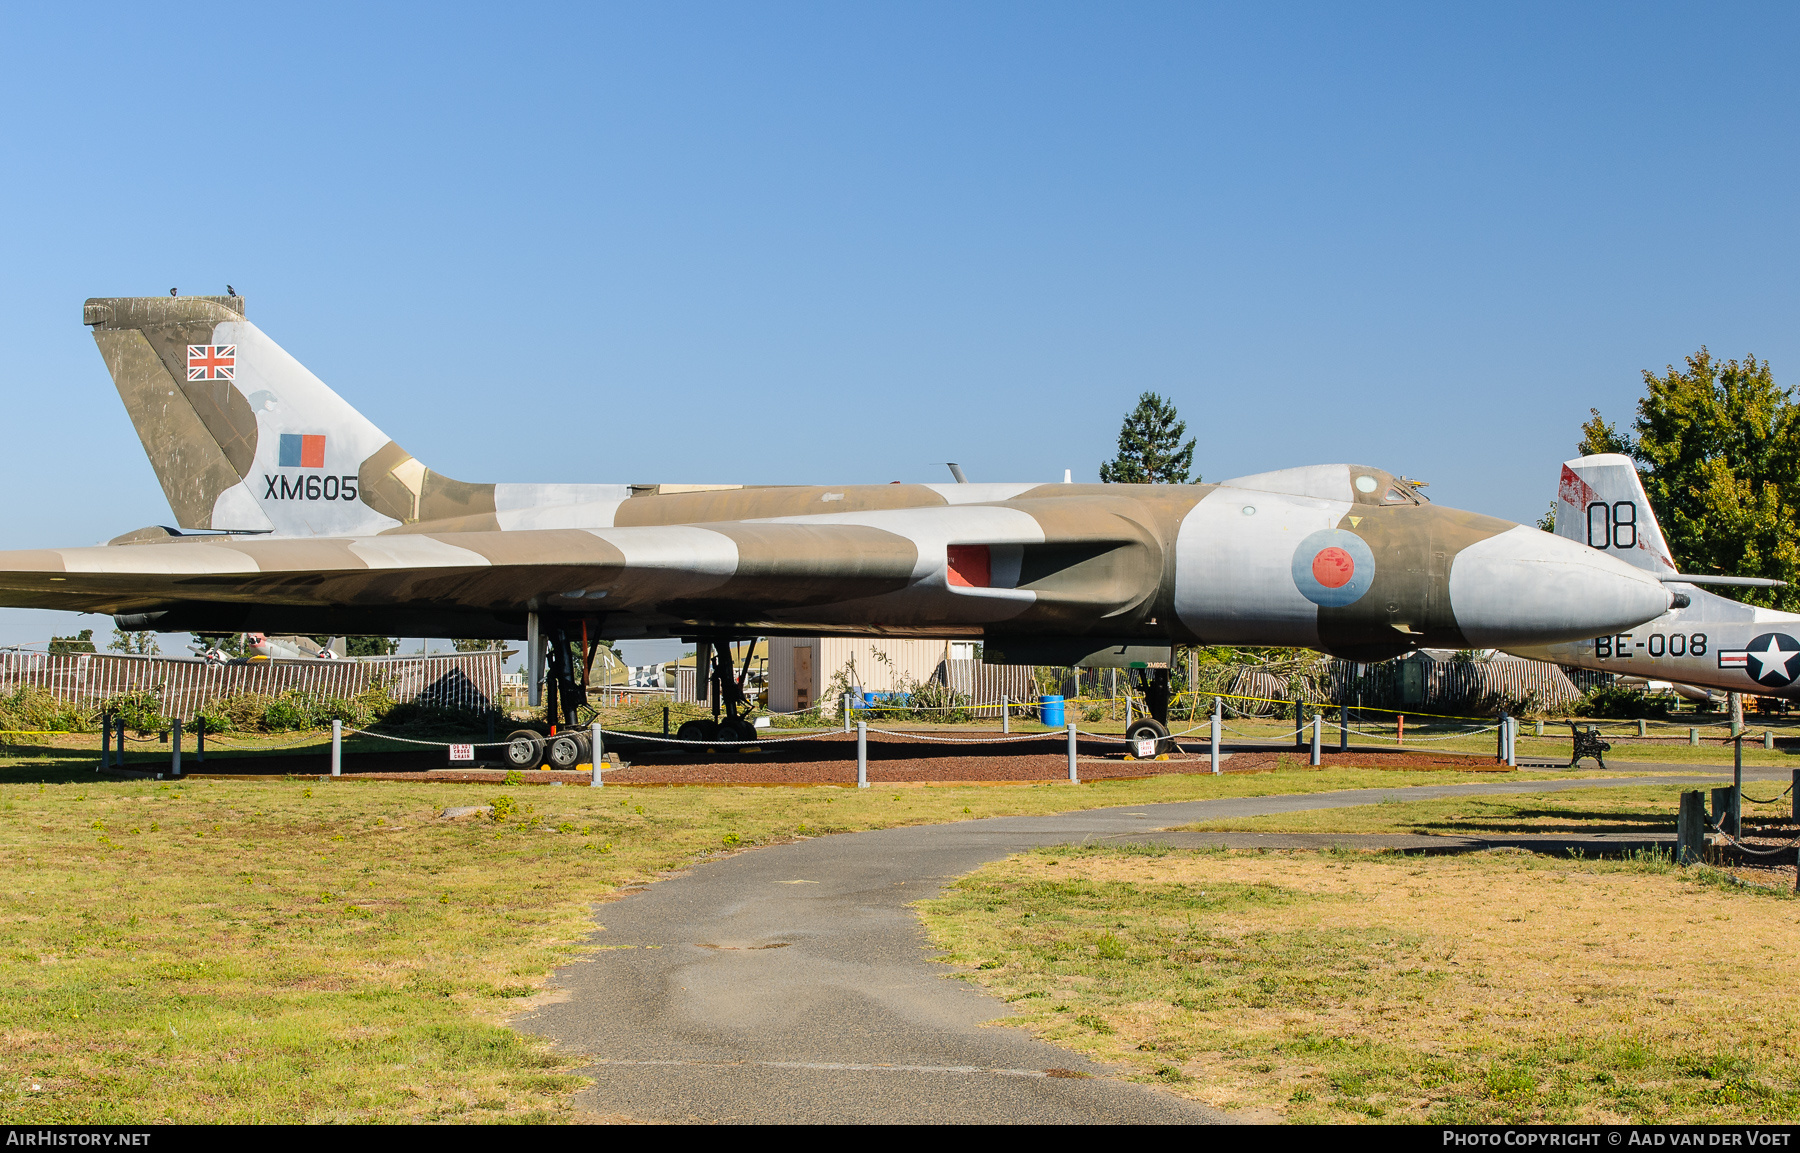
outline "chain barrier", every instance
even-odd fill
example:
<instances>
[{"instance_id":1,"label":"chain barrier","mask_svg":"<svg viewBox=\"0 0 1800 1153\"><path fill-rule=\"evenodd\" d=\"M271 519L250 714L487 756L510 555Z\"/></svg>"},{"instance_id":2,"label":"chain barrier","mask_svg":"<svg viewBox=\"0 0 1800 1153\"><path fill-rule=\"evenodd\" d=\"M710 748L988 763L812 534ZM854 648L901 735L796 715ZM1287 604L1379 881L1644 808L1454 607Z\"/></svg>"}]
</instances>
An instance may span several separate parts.
<instances>
[{"instance_id":1,"label":"chain barrier","mask_svg":"<svg viewBox=\"0 0 1800 1153\"><path fill-rule=\"evenodd\" d=\"M329 735L321 733L317 735L310 735L293 742L275 745L232 744L228 742L220 743L217 747L225 749L254 751L265 750L277 750L301 747L329 741ZM206 736L213 741L218 741L219 734L207 733Z\"/></svg>"},{"instance_id":2,"label":"chain barrier","mask_svg":"<svg viewBox=\"0 0 1800 1153\"><path fill-rule=\"evenodd\" d=\"M926 734L901 732L873 728L866 730L870 733L886 735L939 743L980 744L1015 743L1027 740L1038 740L1062 737L1065 731L1051 730L1046 732L988 738L962 737L948 737Z\"/></svg>"},{"instance_id":3,"label":"chain barrier","mask_svg":"<svg viewBox=\"0 0 1800 1153\"><path fill-rule=\"evenodd\" d=\"M1724 839L1726 843L1742 852L1760 856L1774 856L1800 845L1800 836L1787 843L1768 850L1760 850L1744 844L1741 840L1726 832L1709 817L1705 819L1707 827Z\"/></svg>"},{"instance_id":4,"label":"chain barrier","mask_svg":"<svg viewBox=\"0 0 1800 1153\"><path fill-rule=\"evenodd\" d=\"M1793 785L1791 784L1774 798L1764 800L1746 796L1741 797L1741 800L1759 804L1772 804L1779 801L1793 791Z\"/></svg>"}]
</instances>

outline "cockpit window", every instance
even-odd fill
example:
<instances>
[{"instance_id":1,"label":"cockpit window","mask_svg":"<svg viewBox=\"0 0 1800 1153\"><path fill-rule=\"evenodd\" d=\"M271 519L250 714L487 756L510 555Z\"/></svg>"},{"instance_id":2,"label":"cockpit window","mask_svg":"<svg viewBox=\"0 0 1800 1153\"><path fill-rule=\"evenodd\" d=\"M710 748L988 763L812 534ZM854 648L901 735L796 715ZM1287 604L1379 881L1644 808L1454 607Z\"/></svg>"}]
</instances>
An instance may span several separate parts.
<instances>
[{"instance_id":1,"label":"cockpit window","mask_svg":"<svg viewBox=\"0 0 1800 1153\"><path fill-rule=\"evenodd\" d=\"M1384 496L1384 503L1413 503L1412 498L1397 487L1393 487L1388 490Z\"/></svg>"},{"instance_id":2,"label":"cockpit window","mask_svg":"<svg viewBox=\"0 0 1800 1153\"><path fill-rule=\"evenodd\" d=\"M1356 490L1363 493L1373 493L1380 484L1375 477L1367 475L1357 476L1354 482Z\"/></svg>"}]
</instances>

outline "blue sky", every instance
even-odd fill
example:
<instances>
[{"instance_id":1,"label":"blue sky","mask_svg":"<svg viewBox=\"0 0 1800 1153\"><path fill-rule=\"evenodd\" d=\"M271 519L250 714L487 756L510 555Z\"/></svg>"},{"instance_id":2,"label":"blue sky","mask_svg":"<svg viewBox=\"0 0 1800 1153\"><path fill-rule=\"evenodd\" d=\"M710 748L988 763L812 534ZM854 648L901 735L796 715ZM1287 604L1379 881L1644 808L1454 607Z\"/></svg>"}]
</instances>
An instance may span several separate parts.
<instances>
[{"instance_id":1,"label":"blue sky","mask_svg":"<svg viewBox=\"0 0 1800 1153\"><path fill-rule=\"evenodd\" d=\"M1795 54L1800 11L1789 6L909 4L375 5L169 10L105 5L0 8L0 336L10 351L1 361L0 548L90 543L169 515L77 310L85 296L241 290L257 323L434 469L469 480L854 482L943 479L952 459L977 479L1092 479L1140 391L1171 396L1200 442L1195 461L1209 480L1305 462L1355 459L1428 480L1437 501L1526 521L1540 514L1589 406L1627 418L1641 377L1699 348L1769 358L1783 383L1796 374ZM40 639L73 618L2 611L0 643Z\"/></svg>"}]
</instances>

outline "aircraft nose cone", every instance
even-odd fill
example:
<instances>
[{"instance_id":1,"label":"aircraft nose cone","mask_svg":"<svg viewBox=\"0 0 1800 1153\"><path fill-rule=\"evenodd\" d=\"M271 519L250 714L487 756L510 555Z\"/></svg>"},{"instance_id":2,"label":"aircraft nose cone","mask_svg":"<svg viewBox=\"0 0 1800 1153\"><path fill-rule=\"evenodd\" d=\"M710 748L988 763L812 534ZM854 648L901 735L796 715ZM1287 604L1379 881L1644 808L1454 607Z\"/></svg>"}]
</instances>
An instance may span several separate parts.
<instances>
[{"instance_id":1,"label":"aircraft nose cone","mask_svg":"<svg viewBox=\"0 0 1800 1153\"><path fill-rule=\"evenodd\" d=\"M1656 577L1597 550L1523 525L1462 549L1452 560L1448 583L1452 610L1459 629L1472 647L1493 648L1577 640L1626 630L1658 617L1672 606L1672 594Z\"/></svg>"}]
</instances>

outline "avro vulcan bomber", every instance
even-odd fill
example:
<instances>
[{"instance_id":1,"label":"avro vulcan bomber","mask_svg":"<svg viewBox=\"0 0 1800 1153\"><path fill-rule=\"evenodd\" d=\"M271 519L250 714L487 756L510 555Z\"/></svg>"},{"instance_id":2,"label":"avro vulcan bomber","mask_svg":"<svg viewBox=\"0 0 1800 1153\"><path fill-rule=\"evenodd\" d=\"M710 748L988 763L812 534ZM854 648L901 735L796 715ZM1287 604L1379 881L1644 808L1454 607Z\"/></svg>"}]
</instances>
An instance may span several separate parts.
<instances>
[{"instance_id":1,"label":"avro vulcan bomber","mask_svg":"<svg viewBox=\"0 0 1800 1153\"><path fill-rule=\"evenodd\" d=\"M713 689L730 707L714 736L750 735L736 711L730 641L786 633L982 639L988 662L1142 669L1155 731L1165 719L1172 645L1190 643L1312 647L1355 660L1381 660L1417 647L1533 647L1627 631L1668 611L1672 597L1658 576L1586 545L1488 516L1431 505L1411 484L1381 469L1347 464L1312 465L1200 485L1096 485L1034 482L776 486L689 483L527 484L461 482L428 469L245 319L239 296L89 299L84 316L169 499L174 523L125 533L107 545L0 553L0 604L111 614L127 630L522 638L564 715L581 697L576 642L607 638L686 637L712 656Z\"/></svg>"}]
</instances>

